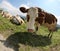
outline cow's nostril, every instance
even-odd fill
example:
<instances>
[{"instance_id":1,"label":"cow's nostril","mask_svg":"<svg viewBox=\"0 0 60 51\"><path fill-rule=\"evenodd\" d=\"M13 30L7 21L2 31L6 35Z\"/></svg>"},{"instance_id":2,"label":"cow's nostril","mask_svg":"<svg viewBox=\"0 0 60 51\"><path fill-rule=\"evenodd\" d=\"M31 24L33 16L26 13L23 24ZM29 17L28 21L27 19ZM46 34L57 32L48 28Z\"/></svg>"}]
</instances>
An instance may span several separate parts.
<instances>
[{"instance_id":1,"label":"cow's nostril","mask_svg":"<svg viewBox=\"0 0 60 51\"><path fill-rule=\"evenodd\" d=\"M28 29L28 32L34 32L34 30L32 29Z\"/></svg>"}]
</instances>

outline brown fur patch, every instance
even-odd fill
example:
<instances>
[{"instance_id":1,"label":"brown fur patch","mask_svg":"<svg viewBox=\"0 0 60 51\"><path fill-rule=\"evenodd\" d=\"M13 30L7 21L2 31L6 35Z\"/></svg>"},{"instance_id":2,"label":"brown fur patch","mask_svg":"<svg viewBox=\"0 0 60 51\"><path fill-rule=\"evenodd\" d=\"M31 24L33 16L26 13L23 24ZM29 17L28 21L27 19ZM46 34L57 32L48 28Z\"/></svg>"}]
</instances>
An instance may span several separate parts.
<instances>
[{"instance_id":1,"label":"brown fur patch","mask_svg":"<svg viewBox=\"0 0 60 51\"><path fill-rule=\"evenodd\" d=\"M29 22L30 17L31 16L27 15L27 22Z\"/></svg>"},{"instance_id":2,"label":"brown fur patch","mask_svg":"<svg viewBox=\"0 0 60 51\"><path fill-rule=\"evenodd\" d=\"M36 18L35 21L37 21L41 26L43 23L44 19L42 18Z\"/></svg>"},{"instance_id":3,"label":"brown fur patch","mask_svg":"<svg viewBox=\"0 0 60 51\"><path fill-rule=\"evenodd\" d=\"M41 24L39 25L42 25L45 19L45 15L44 14L39 12L38 15L38 17L34 20L37 21L39 23Z\"/></svg>"},{"instance_id":4,"label":"brown fur patch","mask_svg":"<svg viewBox=\"0 0 60 51\"><path fill-rule=\"evenodd\" d=\"M43 18L41 17L45 17L45 14L40 12L38 12L38 17Z\"/></svg>"},{"instance_id":5,"label":"brown fur patch","mask_svg":"<svg viewBox=\"0 0 60 51\"><path fill-rule=\"evenodd\" d=\"M51 24L55 22L57 22L57 20L55 16L51 14L47 13L45 13L45 23Z\"/></svg>"},{"instance_id":6,"label":"brown fur patch","mask_svg":"<svg viewBox=\"0 0 60 51\"><path fill-rule=\"evenodd\" d=\"M38 12L42 12L42 9L38 7L36 7L38 10Z\"/></svg>"},{"instance_id":7,"label":"brown fur patch","mask_svg":"<svg viewBox=\"0 0 60 51\"><path fill-rule=\"evenodd\" d=\"M57 21L56 17L52 14L48 13L45 12L41 14L41 13L42 12L38 13L38 17L34 20L36 21L41 25L44 23L42 22L50 24L57 22Z\"/></svg>"}]
</instances>

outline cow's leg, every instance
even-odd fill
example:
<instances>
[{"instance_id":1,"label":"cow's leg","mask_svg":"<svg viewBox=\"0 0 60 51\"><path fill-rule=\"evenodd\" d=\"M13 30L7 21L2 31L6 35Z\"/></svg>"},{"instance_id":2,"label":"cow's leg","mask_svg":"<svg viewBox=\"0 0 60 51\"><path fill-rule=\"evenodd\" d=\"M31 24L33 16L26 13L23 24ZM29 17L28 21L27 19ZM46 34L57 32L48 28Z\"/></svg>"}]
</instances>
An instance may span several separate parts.
<instances>
[{"instance_id":1,"label":"cow's leg","mask_svg":"<svg viewBox=\"0 0 60 51\"><path fill-rule=\"evenodd\" d=\"M53 31L49 31L48 37L51 39L53 34Z\"/></svg>"},{"instance_id":2,"label":"cow's leg","mask_svg":"<svg viewBox=\"0 0 60 51\"><path fill-rule=\"evenodd\" d=\"M38 31L38 26L35 27L36 31Z\"/></svg>"},{"instance_id":3,"label":"cow's leg","mask_svg":"<svg viewBox=\"0 0 60 51\"><path fill-rule=\"evenodd\" d=\"M51 33L51 32L50 30L48 36L49 37Z\"/></svg>"},{"instance_id":4,"label":"cow's leg","mask_svg":"<svg viewBox=\"0 0 60 51\"><path fill-rule=\"evenodd\" d=\"M53 35L53 32L51 32L51 34L49 38L51 39Z\"/></svg>"},{"instance_id":5,"label":"cow's leg","mask_svg":"<svg viewBox=\"0 0 60 51\"><path fill-rule=\"evenodd\" d=\"M40 25L37 21L35 24L35 32L37 32Z\"/></svg>"}]
</instances>

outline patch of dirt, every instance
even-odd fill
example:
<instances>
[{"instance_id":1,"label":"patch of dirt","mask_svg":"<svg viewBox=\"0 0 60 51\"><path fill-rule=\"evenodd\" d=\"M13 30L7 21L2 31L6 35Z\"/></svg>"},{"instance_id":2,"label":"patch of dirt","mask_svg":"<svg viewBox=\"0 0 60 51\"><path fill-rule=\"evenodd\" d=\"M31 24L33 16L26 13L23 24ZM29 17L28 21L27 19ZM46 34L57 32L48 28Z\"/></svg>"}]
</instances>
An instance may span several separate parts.
<instances>
[{"instance_id":1,"label":"patch of dirt","mask_svg":"<svg viewBox=\"0 0 60 51\"><path fill-rule=\"evenodd\" d=\"M4 38L0 33L0 51L15 51L11 48L9 48L4 45L4 43L6 39L7 38Z\"/></svg>"},{"instance_id":2,"label":"patch of dirt","mask_svg":"<svg viewBox=\"0 0 60 51\"><path fill-rule=\"evenodd\" d=\"M3 38L6 38L12 34L13 32L13 30L6 30L1 32L0 30L0 34L3 36L5 37Z\"/></svg>"},{"instance_id":3,"label":"patch of dirt","mask_svg":"<svg viewBox=\"0 0 60 51\"><path fill-rule=\"evenodd\" d=\"M55 46L51 47L51 51L60 51L60 45L58 45L56 44Z\"/></svg>"}]
</instances>

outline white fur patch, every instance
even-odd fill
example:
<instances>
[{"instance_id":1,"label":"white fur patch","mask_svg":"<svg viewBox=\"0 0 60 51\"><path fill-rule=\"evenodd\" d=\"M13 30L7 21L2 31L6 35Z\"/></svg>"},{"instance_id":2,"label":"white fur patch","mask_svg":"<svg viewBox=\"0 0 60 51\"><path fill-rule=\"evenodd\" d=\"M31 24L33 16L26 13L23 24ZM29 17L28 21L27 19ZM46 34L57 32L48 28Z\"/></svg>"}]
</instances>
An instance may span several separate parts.
<instances>
[{"instance_id":1,"label":"white fur patch","mask_svg":"<svg viewBox=\"0 0 60 51\"><path fill-rule=\"evenodd\" d=\"M38 17L38 9L34 7L31 7L28 12L27 15L31 16L30 17L29 22L27 22L27 29L34 29L35 30L34 26L36 17Z\"/></svg>"}]
</instances>

